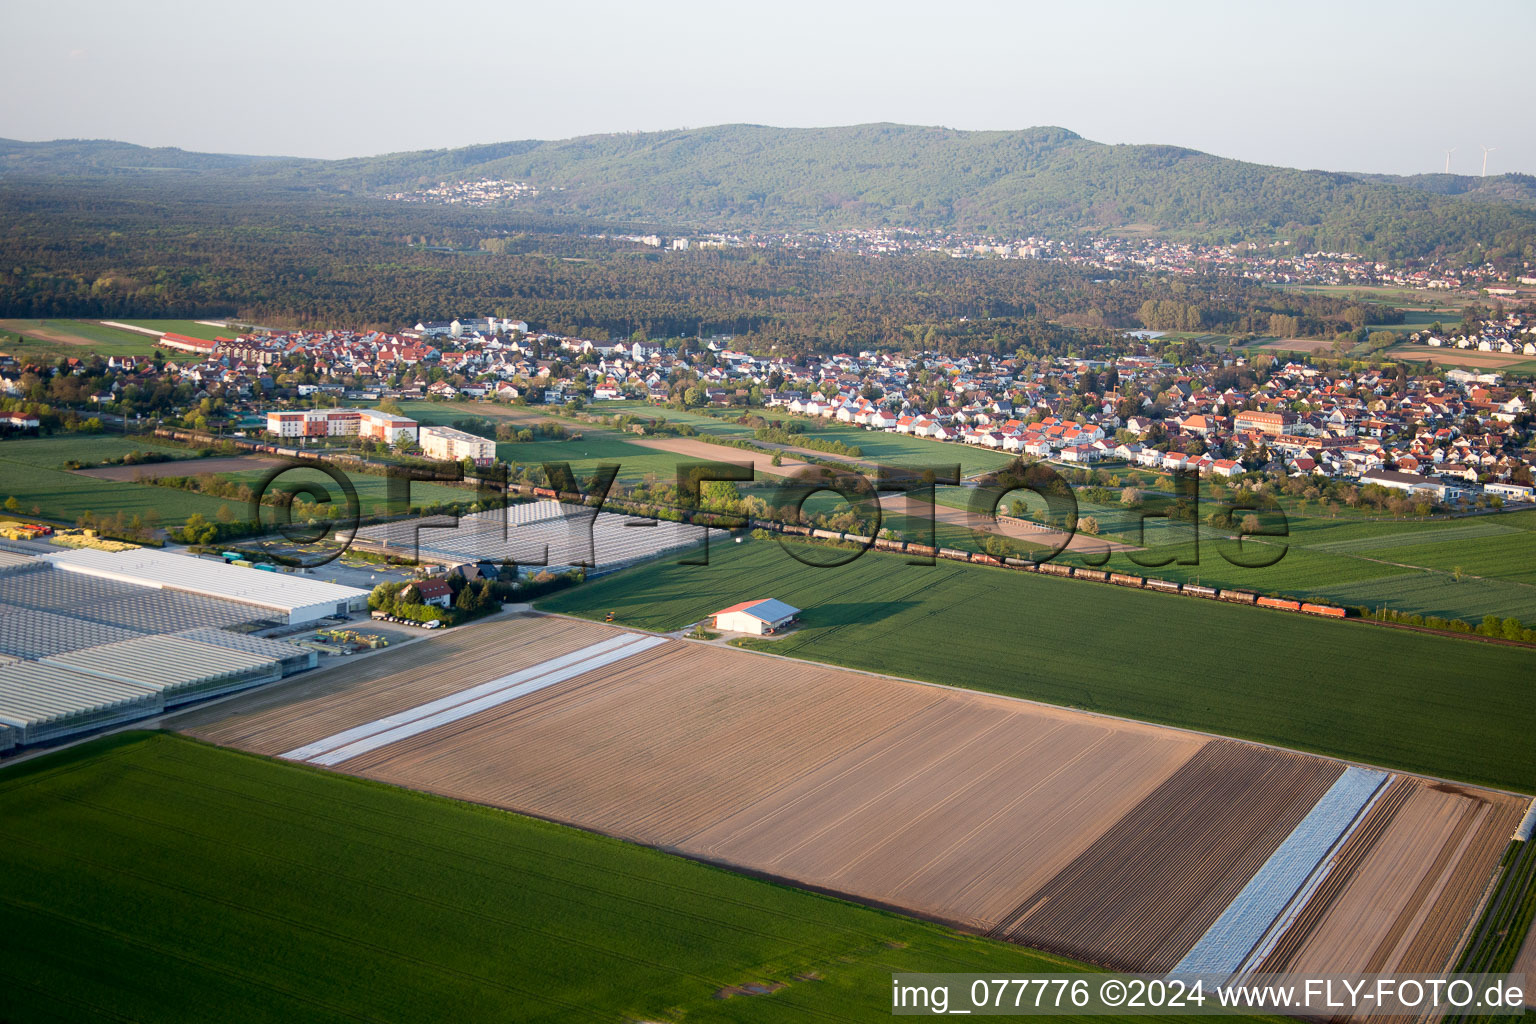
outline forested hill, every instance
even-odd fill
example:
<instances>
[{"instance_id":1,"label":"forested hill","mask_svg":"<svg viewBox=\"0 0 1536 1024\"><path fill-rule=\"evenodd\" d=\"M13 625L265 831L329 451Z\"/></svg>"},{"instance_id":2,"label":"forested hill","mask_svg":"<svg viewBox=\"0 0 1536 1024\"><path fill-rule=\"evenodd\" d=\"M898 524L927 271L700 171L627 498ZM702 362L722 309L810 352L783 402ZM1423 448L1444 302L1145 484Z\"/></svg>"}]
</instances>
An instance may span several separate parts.
<instances>
[{"instance_id":1,"label":"forested hill","mask_svg":"<svg viewBox=\"0 0 1536 1024\"><path fill-rule=\"evenodd\" d=\"M1171 146L1100 144L1058 127L985 133L880 124L825 129L787 129L746 125L519 142L335 161L211 157L174 150L141 150L118 143L0 143L0 176L129 173L152 167L205 175L266 179L286 186L368 194L407 191L442 181L488 178L526 181L542 190L538 197L515 200L520 211L671 225L686 230L785 229L892 226L1015 234L1076 232L1147 233L1213 241L1288 237L1301 246L1392 256L1536 250L1536 183L1521 174L1474 180L1449 174L1399 177L1298 170L1247 163Z\"/></svg>"}]
</instances>

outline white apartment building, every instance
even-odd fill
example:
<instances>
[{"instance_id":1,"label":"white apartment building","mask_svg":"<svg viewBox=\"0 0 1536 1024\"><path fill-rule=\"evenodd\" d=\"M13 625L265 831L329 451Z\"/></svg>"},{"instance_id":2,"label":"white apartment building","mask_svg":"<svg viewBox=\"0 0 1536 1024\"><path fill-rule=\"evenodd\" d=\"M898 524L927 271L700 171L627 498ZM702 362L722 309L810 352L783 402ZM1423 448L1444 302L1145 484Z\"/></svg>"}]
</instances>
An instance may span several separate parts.
<instances>
[{"instance_id":1,"label":"white apartment building","mask_svg":"<svg viewBox=\"0 0 1536 1024\"><path fill-rule=\"evenodd\" d=\"M359 433L362 437L391 444L417 441L418 423L411 419L379 410L362 410Z\"/></svg>"},{"instance_id":2,"label":"white apartment building","mask_svg":"<svg viewBox=\"0 0 1536 1024\"><path fill-rule=\"evenodd\" d=\"M488 439L449 427L424 425L419 428L419 444L426 457L443 461L460 461L466 458L473 460L477 465L488 465L495 461L495 442Z\"/></svg>"},{"instance_id":3,"label":"white apartment building","mask_svg":"<svg viewBox=\"0 0 1536 1024\"><path fill-rule=\"evenodd\" d=\"M356 409L316 409L314 410L276 411L268 412L266 418L266 428L268 432L283 438L345 436L358 434L362 416Z\"/></svg>"}]
</instances>

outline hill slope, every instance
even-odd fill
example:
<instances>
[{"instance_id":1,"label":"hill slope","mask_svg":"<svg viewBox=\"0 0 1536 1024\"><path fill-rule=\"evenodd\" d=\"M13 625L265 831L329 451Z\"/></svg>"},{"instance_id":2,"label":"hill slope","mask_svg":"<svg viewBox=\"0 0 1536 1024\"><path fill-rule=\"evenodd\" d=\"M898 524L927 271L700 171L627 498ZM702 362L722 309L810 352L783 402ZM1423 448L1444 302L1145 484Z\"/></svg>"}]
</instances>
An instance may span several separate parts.
<instances>
[{"instance_id":1,"label":"hill slope","mask_svg":"<svg viewBox=\"0 0 1536 1024\"><path fill-rule=\"evenodd\" d=\"M334 161L213 157L103 143L0 144L0 173L53 174L104 173L149 166L176 167L192 173L264 178L290 186L373 193L407 190L440 181L492 178L528 181L546 190L538 198L518 201L519 209L606 219L656 222L691 230L840 228L885 226L1020 234L1080 231L1149 233L1217 241L1285 237L1305 246L1396 256L1536 246L1536 187L1526 175L1508 175L1484 180L1437 174L1409 178L1300 170L1247 163L1171 146L1100 144L1058 127L981 133L887 123L823 129L787 129L748 125L518 142Z\"/></svg>"}]
</instances>

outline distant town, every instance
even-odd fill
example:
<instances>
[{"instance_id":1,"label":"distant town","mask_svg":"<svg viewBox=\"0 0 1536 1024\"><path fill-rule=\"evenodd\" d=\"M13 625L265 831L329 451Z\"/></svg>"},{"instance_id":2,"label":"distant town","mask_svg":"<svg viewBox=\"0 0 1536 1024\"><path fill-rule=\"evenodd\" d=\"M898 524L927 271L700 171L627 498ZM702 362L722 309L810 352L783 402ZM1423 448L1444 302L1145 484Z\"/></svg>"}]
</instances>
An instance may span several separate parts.
<instances>
[{"instance_id":1,"label":"distant town","mask_svg":"<svg viewBox=\"0 0 1536 1024\"><path fill-rule=\"evenodd\" d=\"M485 464L495 459L494 440L451 427L418 424L400 405L418 400L501 402L563 410L627 400L684 409L755 408L1080 466L1109 461L1230 478L1245 474L1356 480L1443 505L1534 500L1531 390L1494 370L1456 369L1412 373L1407 364L1326 368L1280 353L1208 352L1192 358L1159 345L1159 332L1129 332L1121 356L1097 359L861 351L820 356L757 355L734 348L730 338L601 341L536 332L520 319L481 316L417 323L396 332L249 332L207 340L171 333L159 337L158 347L192 361L145 357L68 359L52 366L0 365L0 390L7 396L3 422L12 432L37 431L47 418L123 417L140 424L147 417L224 435L261 435L302 446L318 438L348 437L432 459ZM1509 314L1465 332L1415 332L1412 344L1536 353L1536 333L1525 317Z\"/></svg>"}]
</instances>

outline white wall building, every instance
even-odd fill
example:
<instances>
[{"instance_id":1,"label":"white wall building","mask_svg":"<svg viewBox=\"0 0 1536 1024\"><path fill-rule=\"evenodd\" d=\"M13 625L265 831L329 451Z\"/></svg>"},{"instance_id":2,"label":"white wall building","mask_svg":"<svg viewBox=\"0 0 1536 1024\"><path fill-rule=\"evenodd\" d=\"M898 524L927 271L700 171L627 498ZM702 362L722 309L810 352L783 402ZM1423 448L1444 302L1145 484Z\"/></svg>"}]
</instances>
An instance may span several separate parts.
<instances>
[{"instance_id":1,"label":"white wall building","mask_svg":"<svg viewBox=\"0 0 1536 1024\"><path fill-rule=\"evenodd\" d=\"M420 426L418 433L418 442L426 457L443 461L460 461L468 457L478 465L490 464L495 458L495 442L485 438L452 428L440 426Z\"/></svg>"},{"instance_id":2,"label":"white wall building","mask_svg":"<svg viewBox=\"0 0 1536 1024\"><path fill-rule=\"evenodd\" d=\"M758 599L737 604L717 612L714 618L716 627L721 630L761 635L786 627L793 622L801 610L775 599Z\"/></svg>"}]
</instances>

